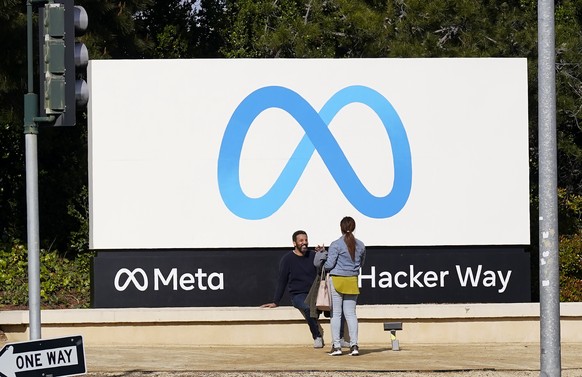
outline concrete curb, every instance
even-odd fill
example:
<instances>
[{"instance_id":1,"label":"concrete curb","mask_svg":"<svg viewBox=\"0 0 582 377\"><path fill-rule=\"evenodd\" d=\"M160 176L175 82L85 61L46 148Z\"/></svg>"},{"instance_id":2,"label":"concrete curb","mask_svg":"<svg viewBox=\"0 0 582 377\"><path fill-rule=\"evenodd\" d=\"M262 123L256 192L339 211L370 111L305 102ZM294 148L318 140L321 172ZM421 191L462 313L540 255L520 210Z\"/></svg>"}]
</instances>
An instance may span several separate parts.
<instances>
[{"instance_id":1,"label":"concrete curb","mask_svg":"<svg viewBox=\"0 0 582 377\"><path fill-rule=\"evenodd\" d=\"M268 309L253 307L221 307L217 308L156 308L44 310L41 314L43 339L71 335L83 335L87 345L188 345L229 346L234 342L239 345L259 345L270 346L303 345L310 342L309 332L299 312L290 306ZM538 343L540 336L538 302L510 304L367 305L358 306L361 342L372 344L389 344L389 333L383 332L383 322L403 321L404 327L397 335L401 344L413 344ZM560 307L561 317L562 341L568 343L582 343L582 334L579 330L579 325L582 320L582 303L562 303ZM28 340L28 311L0 311L0 327L10 342ZM329 335L329 320L321 315L320 320L325 333Z\"/></svg>"}]
</instances>

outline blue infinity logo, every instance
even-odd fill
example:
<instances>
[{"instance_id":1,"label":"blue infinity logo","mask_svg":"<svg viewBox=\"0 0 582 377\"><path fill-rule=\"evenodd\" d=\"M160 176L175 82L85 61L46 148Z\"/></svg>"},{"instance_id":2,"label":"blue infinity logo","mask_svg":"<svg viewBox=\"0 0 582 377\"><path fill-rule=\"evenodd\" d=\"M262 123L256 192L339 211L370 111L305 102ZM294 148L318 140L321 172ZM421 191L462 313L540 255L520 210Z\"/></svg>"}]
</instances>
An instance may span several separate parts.
<instances>
[{"instance_id":1,"label":"blue infinity logo","mask_svg":"<svg viewBox=\"0 0 582 377\"><path fill-rule=\"evenodd\" d=\"M411 192L412 174L411 152L405 129L399 116L389 101L376 91L364 86L349 86L335 93L318 113L303 97L286 87L271 86L258 89L247 96L235 110L225 130L218 158L218 181L220 193L224 202L231 212L242 218L253 220L262 219L270 216L280 208L291 194L313 154L315 148L339 187L351 204L364 215L373 218L388 218L398 213L406 203ZM342 108L351 103L362 103L374 111L382 122L390 140L393 155L394 175L392 190L386 196L378 197L371 194L364 186L349 163L345 155L327 127L335 116ZM239 167L242 147L250 126L259 114L270 108L278 108L284 110L296 120L306 133L299 143L280 175L266 194L257 198L248 197L242 190L240 182Z\"/></svg>"}]
</instances>

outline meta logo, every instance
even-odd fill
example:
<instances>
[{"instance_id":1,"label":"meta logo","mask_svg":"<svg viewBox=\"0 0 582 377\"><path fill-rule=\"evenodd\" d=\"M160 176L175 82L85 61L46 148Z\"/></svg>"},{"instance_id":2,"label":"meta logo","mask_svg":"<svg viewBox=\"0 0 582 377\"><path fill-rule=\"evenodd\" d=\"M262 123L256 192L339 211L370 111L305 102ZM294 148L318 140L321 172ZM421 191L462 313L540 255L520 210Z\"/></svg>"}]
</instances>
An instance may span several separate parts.
<instances>
[{"instance_id":1,"label":"meta logo","mask_svg":"<svg viewBox=\"0 0 582 377\"><path fill-rule=\"evenodd\" d=\"M169 273L165 276L158 267L153 270L153 290L156 291L160 290L160 285L168 286L175 291L179 289L186 291L190 291L196 288L200 290L224 290L224 274L215 272L207 274L199 267L196 273L183 273L179 275L177 268L172 268ZM126 268L120 268L116 274L114 280L114 286L117 291L125 291L131 284L138 290L143 292L147 290L149 286L149 278L145 271L141 268L137 268L130 270Z\"/></svg>"},{"instance_id":2,"label":"meta logo","mask_svg":"<svg viewBox=\"0 0 582 377\"><path fill-rule=\"evenodd\" d=\"M234 111L224 133L218 159L218 181L221 197L230 211L241 218L252 220L262 219L270 216L280 208L291 194L316 149L337 184L350 203L362 214L371 218L387 218L395 215L405 206L410 194L412 182L412 170L411 153L407 135L399 115L388 100L375 90L364 86L349 86L335 93L318 113L303 97L290 89L278 86L270 86L258 89L247 96ZM353 103L360 103L366 105L377 114L387 132L391 145L394 170L394 179L391 191L386 196L376 196L370 193L358 177L328 127L335 116L342 108ZM273 108L277 108L285 111L295 119L305 132L305 136L301 140L286 164L282 172L270 189L262 197L252 198L246 195L241 188L239 171L241 152L247 133L254 120L264 111Z\"/></svg>"}]
</instances>

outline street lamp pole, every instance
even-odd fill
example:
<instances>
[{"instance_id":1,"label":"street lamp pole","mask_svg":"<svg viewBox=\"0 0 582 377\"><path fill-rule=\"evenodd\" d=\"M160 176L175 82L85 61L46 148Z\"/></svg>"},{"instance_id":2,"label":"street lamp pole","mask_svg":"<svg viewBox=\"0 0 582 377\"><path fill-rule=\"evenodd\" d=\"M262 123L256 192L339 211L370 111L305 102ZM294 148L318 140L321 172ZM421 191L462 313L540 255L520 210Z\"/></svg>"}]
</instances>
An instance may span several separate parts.
<instances>
[{"instance_id":1,"label":"street lamp pole","mask_svg":"<svg viewBox=\"0 0 582 377\"><path fill-rule=\"evenodd\" d=\"M559 250L557 210L557 158L556 123L555 59L554 0L538 0L538 123L539 163L539 255L540 323L540 376L545 377L559 377L561 373L560 317L559 264Z\"/></svg>"}]
</instances>

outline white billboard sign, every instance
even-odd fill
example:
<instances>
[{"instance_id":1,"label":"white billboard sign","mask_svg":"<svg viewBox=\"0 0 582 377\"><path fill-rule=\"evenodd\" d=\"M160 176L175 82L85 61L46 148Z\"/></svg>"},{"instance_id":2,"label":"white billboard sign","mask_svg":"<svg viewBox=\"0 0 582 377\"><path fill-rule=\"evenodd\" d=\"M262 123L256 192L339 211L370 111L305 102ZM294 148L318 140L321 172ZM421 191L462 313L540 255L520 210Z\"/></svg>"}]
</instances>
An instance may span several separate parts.
<instances>
[{"instance_id":1,"label":"white billboard sign","mask_svg":"<svg viewBox=\"0 0 582 377\"><path fill-rule=\"evenodd\" d=\"M90 61L89 69L90 248L97 249L144 249L281 247L291 245L291 233L299 228L308 231L311 244L328 244L340 235L339 222L347 214L357 221L356 236L371 246L484 245L529 245L529 224L527 60L509 58L476 59L296 59L120 60Z\"/></svg>"}]
</instances>

